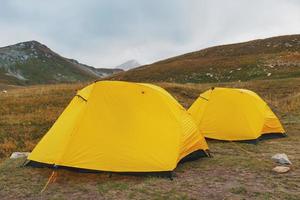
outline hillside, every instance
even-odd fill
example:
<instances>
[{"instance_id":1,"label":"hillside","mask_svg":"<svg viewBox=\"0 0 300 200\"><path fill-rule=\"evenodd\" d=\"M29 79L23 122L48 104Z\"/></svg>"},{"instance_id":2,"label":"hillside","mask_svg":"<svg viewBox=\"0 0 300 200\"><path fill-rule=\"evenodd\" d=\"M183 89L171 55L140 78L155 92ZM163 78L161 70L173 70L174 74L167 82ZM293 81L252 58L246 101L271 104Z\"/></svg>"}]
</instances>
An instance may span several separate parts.
<instances>
[{"instance_id":1,"label":"hillside","mask_svg":"<svg viewBox=\"0 0 300 200\"><path fill-rule=\"evenodd\" d=\"M274 79L300 76L300 35L289 35L257 40L241 43L218 46L205 49L164 60L148 65L143 66L111 76L110 79L146 82L156 82L161 81L185 83L190 82L198 83L211 82L244 81L256 79Z\"/></svg>"},{"instance_id":2,"label":"hillside","mask_svg":"<svg viewBox=\"0 0 300 200\"><path fill-rule=\"evenodd\" d=\"M29 42L24 42L13 45L0 48L0 83L21 85L34 84L56 83L71 82L91 80L104 77L113 74L113 73L123 71L119 69L99 69L79 63L79 62L73 59L64 58L51 50L46 46L36 41L27 41Z\"/></svg>"}]
</instances>

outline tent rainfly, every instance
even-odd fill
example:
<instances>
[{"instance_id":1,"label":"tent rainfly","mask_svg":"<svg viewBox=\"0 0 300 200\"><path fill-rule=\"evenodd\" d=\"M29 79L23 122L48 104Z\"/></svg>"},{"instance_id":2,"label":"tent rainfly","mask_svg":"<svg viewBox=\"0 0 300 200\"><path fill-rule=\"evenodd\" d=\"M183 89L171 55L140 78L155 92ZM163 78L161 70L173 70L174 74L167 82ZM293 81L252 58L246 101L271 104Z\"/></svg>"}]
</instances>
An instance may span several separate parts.
<instances>
[{"instance_id":1,"label":"tent rainfly","mask_svg":"<svg viewBox=\"0 0 300 200\"><path fill-rule=\"evenodd\" d=\"M90 85L79 91L52 127L36 146L28 158L29 164L44 164L50 166L67 167L92 170L119 172L169 172L173 170L181 160L197 155L207 155L208 146L192 118L187 112L170 94L160 87L149 84L122 82L120 81L99 81Z\"/></svg>"},{"instance_id":2,"label":"tent rainfly","mask_svg":"<svg viewBox=\"0 0 300 200\"><path fill-rule=\"evenodd\" d=\"M266 103L257 94L252 91L244 89L226 88L213 88L201 94L188 110L195 120L202 134L207 138L230 141L256 140L260 138L277 137L285 136L285 132L279 120Z\"/></svg>"}]
</instances>

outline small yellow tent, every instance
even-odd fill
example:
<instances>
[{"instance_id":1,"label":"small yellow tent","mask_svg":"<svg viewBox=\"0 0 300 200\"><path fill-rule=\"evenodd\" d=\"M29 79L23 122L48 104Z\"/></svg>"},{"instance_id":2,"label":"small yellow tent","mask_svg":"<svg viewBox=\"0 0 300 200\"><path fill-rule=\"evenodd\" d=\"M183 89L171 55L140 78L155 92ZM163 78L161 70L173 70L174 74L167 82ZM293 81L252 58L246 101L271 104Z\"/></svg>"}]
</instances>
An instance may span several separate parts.
<instances>
[{"instance_id":1,"label":"small yellow tent","mask_svg":"<svg viewBox=\"0 0 300 200\"><path fill-rule=\"evenodd\" d=\"M92 84L79 91L52 127L37 145L29 156L30 162L43 163L53 165L95 170L119 172L145 172L172 171L180 160L192 153L208 149L205 139L201 134L192 118L182 106L168 93L163 89L153 85L148 84L134 83L115 81L100 81Z\"/></svg>"},{"instance_id":2,"label":"small yellow tent","mask_svg":"<svg viewBox=\"0 0 300 200\"><path fill-rule=\"evenodd\" d=\"M197 100L191 106L188 111L194 118L201 132L205 137L213 139L232 141L249 140L255 140L263 136L270 136L270 134L277 136L283 136L285 132L279 120L266 103L255 93L249 90L229 88L213 88L201 94Z\"/></svg>"}]
</instances>

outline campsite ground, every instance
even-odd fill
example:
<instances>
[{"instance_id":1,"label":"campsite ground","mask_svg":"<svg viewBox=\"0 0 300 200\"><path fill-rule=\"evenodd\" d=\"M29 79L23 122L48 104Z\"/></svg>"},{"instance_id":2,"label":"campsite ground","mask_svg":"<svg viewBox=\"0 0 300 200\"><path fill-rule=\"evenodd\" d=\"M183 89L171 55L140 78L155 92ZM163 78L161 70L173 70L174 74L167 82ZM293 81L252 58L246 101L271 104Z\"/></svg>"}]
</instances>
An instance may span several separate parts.
<instances>
[{"instance_id":1,"label":"campsite ground","mask_svg":"<svg viewBox=\"0 0 300 200\"><path fill-rule=\"evenodd\" d=\"M208 141L213 158L205 158L195 161L182 164L177 167L175 171L176 178L172 181L164 178L150 177L135 177L115 174L110 178L108 173L92 174L83 174L59 169L56 181L48 186L44 192L40 194L50 175L53 170L20 167L23 161L22 159L11 160L7 158L12 151L30 151L59 115L78 89L82 88L84 84L42 86L35 86L23 88L10 88L7 93L0 93L0 197L7 199L33 199L37 198L50 199L144 199L272 199L300 199L300 78L289 79L211 84L186 84L158 83L170 92L187 108L201 92L215 85L249 88L257 92L265 99L280 118L284 125L289 137L263 141L256 145L252 144ZM275 165L270 159L273 154L281 152L287 154L293 163L291 171L284 174L277 174L271 171Z\"/></svg>"}]
</instances>

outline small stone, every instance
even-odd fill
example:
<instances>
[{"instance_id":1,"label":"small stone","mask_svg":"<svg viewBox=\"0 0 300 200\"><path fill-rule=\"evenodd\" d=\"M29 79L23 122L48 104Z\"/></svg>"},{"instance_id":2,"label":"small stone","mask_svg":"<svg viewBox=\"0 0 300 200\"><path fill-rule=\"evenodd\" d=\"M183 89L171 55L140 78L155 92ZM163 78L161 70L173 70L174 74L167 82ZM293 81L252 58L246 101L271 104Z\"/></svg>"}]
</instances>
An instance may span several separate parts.
<instances>
[{"instance_id":1,"label":"small stone","mask_svg":"<svg viewBox=\"0 0 300 200\"><path fill-rule=\"evenodd\" d=\"M268 77L271 76L271 73L268 73L267 75Z\"/></svg>"},{"instance_id":2,"label":"small stone","mask_svg":"<svg viewBox=\"0 0 300 200\"><path fill-rule=\"evenodd\" d=\"M287 42L283 45L285 45L285 47L292 47L293 45Z\"/></svg>"},{"instance_id":3,"label":"small stone","mask_svg":"<svg viewBox=\"0 0 300 200\"><path fill-rule=\"evenodd\" d=\"M274 154L276 155L272 156L272 160L278 163L282 164L286 164L290 165L292 164L287 155L283 153L277 153L279 154Z\"/></svg>"},{"instance_id":4,"label":"small stone","mask_svg":"<svg viewBox=\"0 0 300 200\"><path fill-rule=\"evenodd\" d=\"M290 167L284 166L277 166L273 168L272 171L279 173L286 173L286 172L290 171Z\"/></svg>"},{"instance_id":5,"label":"small stone","mask_svg":"<svg viewBox=\"0 0 300 200\"><path fill-rule=\"evenodd\" d=\"M13 152L10 157L10 159L25 158L27 158L29 156L29 152Z\"/></svg>"}]
</instances>

